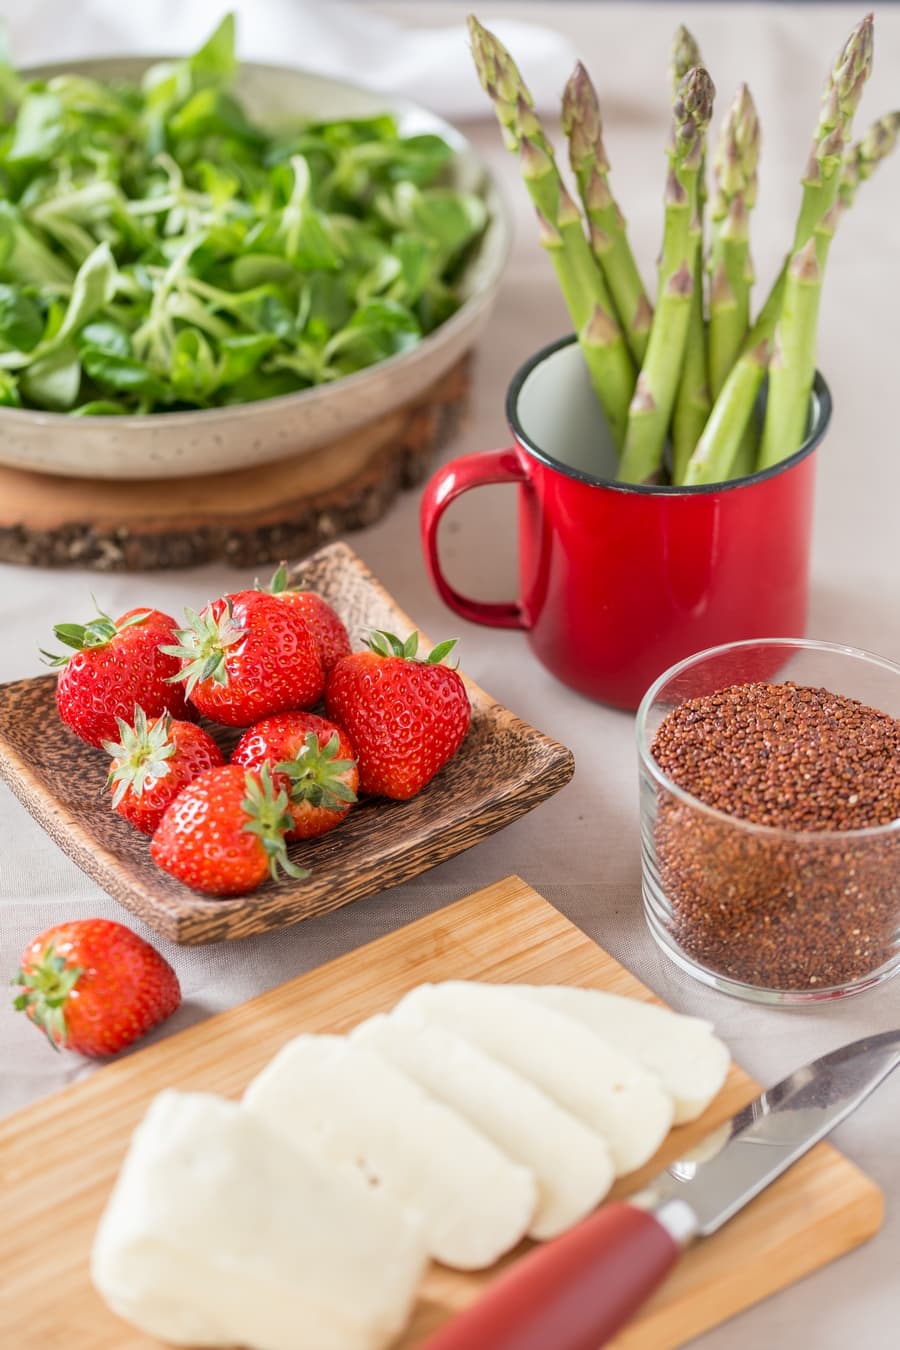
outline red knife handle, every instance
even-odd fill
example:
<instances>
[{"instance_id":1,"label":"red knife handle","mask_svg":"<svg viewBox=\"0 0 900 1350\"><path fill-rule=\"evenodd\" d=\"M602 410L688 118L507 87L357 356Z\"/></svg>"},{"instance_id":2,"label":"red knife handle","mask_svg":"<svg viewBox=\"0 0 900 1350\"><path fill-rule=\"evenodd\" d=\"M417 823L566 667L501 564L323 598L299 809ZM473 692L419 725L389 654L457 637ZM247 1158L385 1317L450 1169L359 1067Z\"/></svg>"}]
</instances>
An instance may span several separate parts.
<instances>
[{"instance_id":1,"label":"red knife handle","mask_svg":"<svg viewBox=\"0 0 900 1350\"><path fill-rule=\"evenodd\" d=\"M557 1239L520 1259L472 1306L451 1320L424 1344L422 1350L595 1350L619 1330L665 1277L677 1259L680 1249L670 1234L651 1213L625 1203L610 1203Z\"/></svg>"}]
</instances>

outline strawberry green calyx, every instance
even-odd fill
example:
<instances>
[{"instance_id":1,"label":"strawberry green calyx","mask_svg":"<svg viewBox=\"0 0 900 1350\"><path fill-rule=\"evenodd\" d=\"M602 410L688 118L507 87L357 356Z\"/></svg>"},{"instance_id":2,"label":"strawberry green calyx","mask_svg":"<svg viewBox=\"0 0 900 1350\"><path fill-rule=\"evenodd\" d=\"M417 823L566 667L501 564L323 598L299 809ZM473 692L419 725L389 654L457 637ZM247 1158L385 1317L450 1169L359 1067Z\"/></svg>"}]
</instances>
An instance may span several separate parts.
<instances>
[{"instance_id":1,"label":"strawberry green calyx","mask_svg":"<svg viewBox=\"0 0 900 1350\"><path fill-rule=\"evenodd\" d=\"M210 679L224 687L229 683L226 660L229 648L241 641L246 635L246 630L234 621L232 601L228 599L218 616L212 608L199 614L190 608L185 609L186 628L174 630L179 643L160 647L163 653L180 658L185 663L176 675L169 677L171 684L182 680L186 686L186 691L189 696L198 683Z\"/></svg>"},{"instance_id":2,"label":"strawberry green calyx","mask_svg":"<svg viewBox=\"0 0 900 1350\"><path fill-rule=\"evenodd\" d=\"M425 664L440 664L457 643L457 639L448 640L438 644L426 657L418 657L419 633L415 630L405 641L393 634L379 630L374 630L364 642L366 646L377 655L388 657L396 657Z\"/></svg>"},{"instance_id":3,"label":"strawberry green calyx","mask_svg":"<svg viewBox=\"0 0 900 1350\"><path fill-rule=\"evenodd\" d=\"M298 591L300 588L290 585L290 578L286 562L282 561L279 565L268 584L264 586L257 581L254 588L265 593L277 595Z\"/></svg>"},{"instance_id":4,"label":"strawberry green calyx","mask_svg":"<svg viewBox=\"0 0 900 1350\"><path fill-rule=\"evenodd\" d=\"M294 802L302 802L331 811L341 811L358 800L356 793L344 780L347 774L356 767L356 760L338 758L340 743L337 732L333 733L324 746L320 745L317 735L310 731L305 738L304 745L295 759L281 762L276 765L276 771L284 774L291 780L290 799Z\"/></svg>"},{"instance_id":5,"label":"strawberry green calyx","mask_svg":"<svg viewBox=\"0 0 900 1350\"><path fill-rule=\"evenodd\" d=\"M44 953L39 963L26 970L20 969L11 983L15 986L23 986L25 990L14 999L15 1011L27 1011L38 1026L43 1030L50 1045L58 1052L65 1044L68 1036L64 1006L84 971L82 967L67 964L64 957L55 955L51 944Z\"/></svg>"},{"instance_id":6,"label":"strawberry green calyx","mask_svg":"<svg viewBox=\"0 0 900 1350\"><path fill-rule=\"evenodd\" d=\"M120 738L119 742L103 741L102 746L119 764L109 772L106 784L108 789L116 785L111 804L114 808L118 806L129 789L138 797L169 773L168 760L175 754L176 744L170 738L172 719L168 713L161 715L149 728L144 710L136 705L132 727L120 718L116 718Z\"/></svg>"},{"instance_id":7,"label":"strawberry green calyx","mask_svg":"<svg viewBox=\"0 0 900 1350\"><path fill-rule=\"evenodd\" d=\"M97 617L86 624L54 624L54 634L59 641L76 651L80 651L99 648L107 645L121 632L128 628L145 622L150 616L151 610L137 611L118 623L98 608ZM47 664L53 667L64 667L71 658L71 654L63 654L52 653L41 649L40 653Z\"/></svg>"},{"instance_id":8,"label":"strawberry green calyx","mask_svg":"<svg viewBox=\"0 0 900 1350\"><path fill-rule=\"evenodd\" d=\"M270 876L276 880L280 869L293 878L301 880L310 876L309 870L294 864L288 856L284 836L295 824L289 810L289 801L286 791L275 788L268 765L264 764L257 774L249 772L245 775L246 795L240 805L248 818L241 831L256 835L268 856Z\"/></svg>"}]
</instances>

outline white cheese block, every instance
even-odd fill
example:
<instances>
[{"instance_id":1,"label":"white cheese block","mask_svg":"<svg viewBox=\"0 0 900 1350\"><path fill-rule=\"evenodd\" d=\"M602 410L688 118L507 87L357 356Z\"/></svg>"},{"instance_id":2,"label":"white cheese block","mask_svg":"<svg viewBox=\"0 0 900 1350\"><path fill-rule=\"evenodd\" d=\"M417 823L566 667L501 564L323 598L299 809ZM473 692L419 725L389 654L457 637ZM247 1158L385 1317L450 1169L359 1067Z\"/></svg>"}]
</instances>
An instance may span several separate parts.
<instances>
[{"instance_id":1,"label":"white cheese block","mask_svg":"<svg viewBox=\"0 0 900 1350\"><path fill-rule=\"evenodd\" d=\"M460 1113L515 1161L531 1169L538 1183L538 1203L528 1234L539 1241L553 1237L583 1218L606 1195L615 1174L605 1141L520 1074L439 1025L430 1025L408 1013L406 1020L380 1014L361 1024L351 1033L351 1042L384 1056L442 1102Z\"/></svg>"},{"instance_id":2,"label":"white cheese block","mask_svg":"<svg viewBox=\"0 0 900 1350\"><path fill-rule=\"evenodd\" d=\"M399 1018L411 1011L429 1023L436 1023L457 1034L527 1078L606 1140L618 1176L633 1171L653 1156L673 1122L673 1101L656 1077L631 1058L610 1047L579 1020L517 994L512 986L453 981L416 987L394 1009Z\"/></svg>"},{"instance_id":3,"label":"white cheese block","mask_svg":"<svg viewBox=\"0 0 900 1350\"><path fill-rule=\"evenodd\" d=\"M135 1134L93 1243L90 1275L111 1309L150 1335L178 1345L250 1347L254 1350L380 1350L394 1339L407 1322L427 1257L419 1223L386 1195L362 1184L356 1171L327 1166L233 1102L207 1094L166 1091L156 1097Z\"/></svg>"},{"instance_id":4,"label":"white cheese block","mask_svg":"<svg viewBox=\"0 0 900 1350\"><path fill-rule=\"evenodd\" d=\"M597 990L563 986L536 986L514 985L517 993L579 1020L609 1044L637 1060L656 1074L673 1097L675 1105L675 1124L697 1119L720 1090L728 1071L730 1057L727 1047L713 1033L712 1025L705 1020L678 1014L659 1006Z\"/></svg>"},{"instance_id":5,"label":"white cheese block","mask_svg":"<svg viewBox=\"0 0 900 1350\"><path fill-rule=\"evenodd\" d=\"M339 1036L303 1035L288 1043L249 1085L243 1101L246 1108L335 1163L349 1162L359 1167L372 1186L382 1187L399 1202L420 1211L429 1252L439 1261L464 1270L489 1266L522 1238L529 1228L538 1195L533 1173L515 1163L456 1112L429 1096L419 1085L385 1059Z\"/></svg>"}]
</instances>

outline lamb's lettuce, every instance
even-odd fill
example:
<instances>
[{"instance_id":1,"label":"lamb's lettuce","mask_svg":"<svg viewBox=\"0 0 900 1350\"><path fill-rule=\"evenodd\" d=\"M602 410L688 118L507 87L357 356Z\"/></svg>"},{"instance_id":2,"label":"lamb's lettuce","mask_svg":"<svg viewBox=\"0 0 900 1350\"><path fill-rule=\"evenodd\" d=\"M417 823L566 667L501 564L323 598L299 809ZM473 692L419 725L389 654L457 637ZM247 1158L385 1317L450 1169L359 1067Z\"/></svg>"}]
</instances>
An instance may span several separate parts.
<instances>
[{"instance_id":1,"label":"lamb's lettuce","mask_svg":"<svg viewBox=\"0 0 900 1350\"><path fill-rule=\"evenodd\" d=\"M236 69L233 18L229 14L193 56L152 66L137 85L72 74L26 83L0 54L0 251L0 405L42 408L85 416L200 408L272 397L336 379L411 348L453 313L460 303L455 284L466 256L486 227L486 209L480 197L449 185L452 148L432 133L403 136L389 114L269 130L254 123L231 89Z\"/></svg>"}]
</instances>

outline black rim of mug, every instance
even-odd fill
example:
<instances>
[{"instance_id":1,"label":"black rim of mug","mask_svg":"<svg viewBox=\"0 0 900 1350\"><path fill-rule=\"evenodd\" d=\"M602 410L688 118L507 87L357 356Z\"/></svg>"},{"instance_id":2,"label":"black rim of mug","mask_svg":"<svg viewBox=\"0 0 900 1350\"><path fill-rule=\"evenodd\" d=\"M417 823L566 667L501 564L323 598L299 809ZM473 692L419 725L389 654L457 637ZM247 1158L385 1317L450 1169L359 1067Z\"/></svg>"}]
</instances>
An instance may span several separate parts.
<instances>
[{"instance_id":1,"label":"black rim of mug","mask_svg":"<svg viewBox=\"0 0 900 1350\"><path fill-rule=\"evenodd\" d=\"M508 388L506 403L507 421L518 443L530 454L548 467L580 482L622 492L646 495L692 496L738 490L760 483L790 470L814 451L826 434L832 414L832 400L829 388L821 373L816 371L813 388L817 400L815 420L809 435L798 450L781 462L746 477L714 483L688 486L640 484L632 484L593 475L563 463L534 442L523 427L518 414L518 403L526 379L536 368L557 351L576 342L575 334L569 334L540 349L517 370Z\"/></svg>"}]
</instances>

